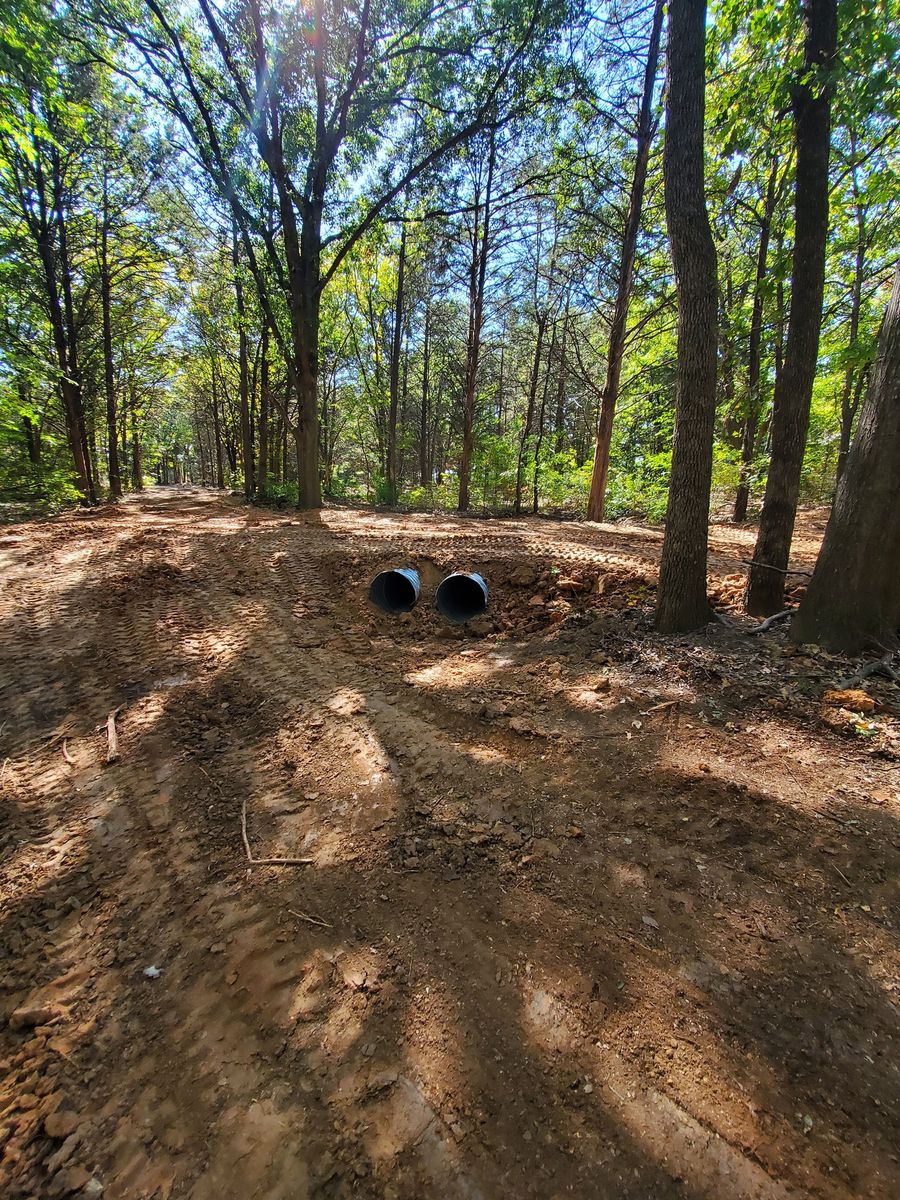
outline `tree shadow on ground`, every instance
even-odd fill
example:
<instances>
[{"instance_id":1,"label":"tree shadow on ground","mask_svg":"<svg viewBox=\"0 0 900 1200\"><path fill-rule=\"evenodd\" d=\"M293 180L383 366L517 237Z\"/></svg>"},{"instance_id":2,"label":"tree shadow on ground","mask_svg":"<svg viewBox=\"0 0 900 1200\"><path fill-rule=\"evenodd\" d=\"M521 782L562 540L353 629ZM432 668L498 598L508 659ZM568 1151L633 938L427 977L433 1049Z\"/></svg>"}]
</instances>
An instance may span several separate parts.
<instances>
[{"instance_id":1,"label":"tree shadow on ground","mask_svg":"<svg viewBox=\"0 0 900 1200\"><path fill-rule=\"evenodd\" d=\"M599 713L516 676L566 738L518 733L481 715L457 680L459 645L372 645L368 623L334 575L338 552L376 556L377 548L335 545L326 528L311 553L299 530L268 525L263 531L193 530L177 548L134 539L90 560L97 576L64 593L41 626L46 658L19 664L31 699L10 749L68 719L76 722L81 794L73 794L58 750L35 749L14 771L13 805L30 826L72 842L47 880L22 889L21 860L8 863L22 898L3 909L0 937L17 963L9 996L19 1001L69 977L55 992L77 1017L43 1032L8 1034L12 1055L55 1057L68 1089L90 1088L97 1115L91 1150L128 1196L166 1179L190 1195L287 1195L286 1180L314 1195L449 1195L718 1196L894 1194L898 1093L888 1067L897 1019L876 960L897 950L881 908L896 872L897 825L887 813L860 810L868 832L849 896L831 866L848 833L766 790L679 766L678 732L638 720L627 703ZM91 723L130 692L119 765L101 769ZM308 852L316 862L293 871L245 868L238 818L246 800L256 852ZM57 659L77 612L95 615L77 657ZM529 646L503 649L505 676L528 663ZM117 594L110 581L138 572L140 587ZM409 675L432 669L429 687L410 685ZM34 945L47 935L43 964L34 972ZM0 648L15 642L15 626L0 629ZM572 690L591 668L574 664Z\"/></svg>"}]
</instances>

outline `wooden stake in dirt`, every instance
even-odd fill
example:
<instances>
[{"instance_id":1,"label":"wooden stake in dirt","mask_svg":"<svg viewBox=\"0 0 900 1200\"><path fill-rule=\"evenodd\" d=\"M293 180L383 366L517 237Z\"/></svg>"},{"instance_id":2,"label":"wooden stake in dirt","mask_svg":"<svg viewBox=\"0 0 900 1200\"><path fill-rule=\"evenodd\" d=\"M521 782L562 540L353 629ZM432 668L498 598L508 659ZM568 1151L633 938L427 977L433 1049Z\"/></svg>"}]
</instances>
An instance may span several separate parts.
<instances>
[{"instance_id":1,"label":"wooden stake in dirt","mask_svg":"<svg viewBox=\"0 0 900 1200\"><path fill-rule=\"evenodd\" d=\"M275 858L255 859L252 854L247 833L247 802L245 796L242 803L241 822L242 838L248 863L252 866L297 866L313 864L314 858Z\"/></svg>"},{"instance_id":2,"label":"wooden stake in dirt","mask_svg":"<svg viewBox=\"0 0 900 1200\"><path fill-rule=\"evenodd\" d=\"M108 744L106 763L111 764L119 759L119 752L117 732L115 723L117 715L121 710L123 706L120 705L109 713L107 718L106 725Z\"/></svg>"}]
</instances>

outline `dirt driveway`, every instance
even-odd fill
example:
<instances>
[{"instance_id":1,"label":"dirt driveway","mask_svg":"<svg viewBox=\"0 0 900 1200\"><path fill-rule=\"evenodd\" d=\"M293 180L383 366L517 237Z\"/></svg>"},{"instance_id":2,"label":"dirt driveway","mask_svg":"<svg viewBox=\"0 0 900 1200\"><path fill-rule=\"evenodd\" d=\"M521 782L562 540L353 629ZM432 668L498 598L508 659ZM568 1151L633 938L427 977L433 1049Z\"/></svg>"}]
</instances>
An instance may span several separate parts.
<instances>
[{"instance_id":1,"label":"dirt driveway","mask_svg":"<svg viewBox=\"0 0 900 1200\"><path fill-rule=\"evenodd\" d=\"M10 1197L377 1198L381 1200L870 1197L900 1196L897 693L872 682L873 714L822 706L841 665L723 625L684 639L657 639L649 625L660 535L636 528L329 511L310 518L250 509L200 489L160 489L110 509L0 531L0 1194ZM401 621L372 613L365 585L379 566L419 565L427 597L445 569L480 569L492 587L491 615L458 634L425 603ZM724 603L736 596L752 535L723 529L714 535L714 588ZM106 715L118 706L119 760L106 766ZM241 810L252 855L310 860L298 866L247 866ZM808 562L818 526L799 543Z\"/></svg>"}]
</instances>

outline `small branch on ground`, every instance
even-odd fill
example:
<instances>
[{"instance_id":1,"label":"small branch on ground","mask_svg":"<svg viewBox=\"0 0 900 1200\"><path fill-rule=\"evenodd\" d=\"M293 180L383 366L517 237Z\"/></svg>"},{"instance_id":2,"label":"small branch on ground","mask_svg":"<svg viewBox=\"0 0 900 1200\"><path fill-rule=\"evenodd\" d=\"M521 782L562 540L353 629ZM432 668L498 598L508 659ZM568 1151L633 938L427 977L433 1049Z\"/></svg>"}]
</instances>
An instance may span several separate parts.
<instances>
[{"instance_id":1,"label":"small branch on ground","mask_svg":"<svg viewBox=\"0 0 900 1200\"><path fill-rule=\"evenodd\" d=\"M62 746L62 754L65 761L70 765L76 765L76 761L69 752L67 746L67 739L63 739Z\"/></svg>"},{"instance_id":2,"label":"small branch on ground","mask_svg":"<svg viewBox=\"0 0 900 1200\"><path fill-rule=\"evenodd\" d=\"M872 675L881 674L895 682L900 682L900 673L892 667L891 662L893 657L893 653L888 653L881 659L868 663L853 675L839 681L837 687L843 690L856 686Z\"/></svg>"},{"instance_id":3,"label":"small branch on ground","mask_svg":"<svg viewBox=\"0 0 900 1200\"><path fill-rule=\"evenodd\" d=\"M121 705L110 711L106 721L106 727L108 743L108 747L106 759L106 763L110 764L118 760L120 756L119 752L118 739L116 727L116 718L124 706Z\"/></svg>"},{"instance_id":4,"label":"small branch on ground","mask_svg":"<svg viewBox=\"0 0 900 1200\"><path fill-rule=\"evenodd\" d=\"M242 839L248 863L252 866L297 866L313 864L314 858L275 858L255 859L252 854L247 833L247 818L246 814L247 804L245 796L242 803L241 822Z\"/></svg>"},{"instance_id":5,"label":"small branch on ground","mask_svg":"<svg viewBox=\"0 0 900 1200\"><path fill-rule=\"evenodd\" d=\"M775 624L785 619L793 614L796 610L793 608L787 608L767 618L759 624L747 630L748 635L753 635L762 633L768 630Z\"/></svg>"},{"instance_id":6,"label":"small branch on ground","mask_svg":"<svg viewBox=\"0 0 900 1200\"><path fill-rule=\"evenodd\" d=\"M327 928L334 928L331 924L325 921L303 912L294 910L287 910L290 914L310 924Z\"/></svg>"},{"instance_id":7,"label":"small branch on ground","mask_svg":"<svg viewBox=\"0 0 900 1200\"><path fill-rule=\"evenodd\" d=\"M771 565L753 560L747 560L741 559L740 562L745 565L770 570L785 575L796 575L811 578L813 573L811 571L801 570L782 569Z\"/></svg>"}]
</instances>

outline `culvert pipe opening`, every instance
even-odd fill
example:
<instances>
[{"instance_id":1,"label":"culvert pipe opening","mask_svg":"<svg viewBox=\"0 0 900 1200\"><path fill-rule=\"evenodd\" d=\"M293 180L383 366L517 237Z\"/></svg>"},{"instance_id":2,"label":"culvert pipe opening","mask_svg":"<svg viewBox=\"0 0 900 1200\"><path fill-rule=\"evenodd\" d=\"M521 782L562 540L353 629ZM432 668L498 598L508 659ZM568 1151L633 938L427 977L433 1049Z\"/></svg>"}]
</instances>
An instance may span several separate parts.
<instances>
[{"instance_id":1,"label":"culvert pipe opening","mask_svg":"<svg viewBox=\"0 0 900 1200\"><path fill-rule=\"evenodd\" d=\"M369 601L386 613L395 614L405 613L413 609L419 598L420 586L419 575L415 570L401 568L383 571L374 578L369 589Z\"/></svg>"},{"instance_id":2,"label":"culvert pipe opening","mask_svg":"<svg viewBox=\"0 0 900 1200\"><path fill-rule=\"evenodd\" d=\"M446 577L438 587L435 600L438 610L449 621L456 624L462 624L480 615L486 611L488 603L488 587L482 576L476 573L455 573Z\"/></svg>"}]
</instances>

